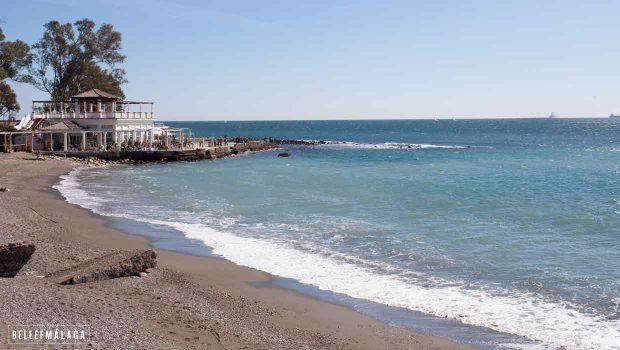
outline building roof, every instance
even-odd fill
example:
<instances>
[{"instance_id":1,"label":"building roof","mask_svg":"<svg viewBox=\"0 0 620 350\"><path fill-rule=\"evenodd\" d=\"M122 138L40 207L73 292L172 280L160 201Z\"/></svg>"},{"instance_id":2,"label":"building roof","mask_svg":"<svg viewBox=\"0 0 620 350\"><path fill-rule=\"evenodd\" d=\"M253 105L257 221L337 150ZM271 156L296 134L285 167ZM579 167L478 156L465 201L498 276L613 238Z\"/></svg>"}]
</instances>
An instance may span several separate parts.
<instances>
[{"instance_id":1,"label":"building roof","mask_svg":"<svg viewBox=\"0 0 620 350\"><path fill-rule=\"evenodd\" d=\"M81 93L72 97L72 99L106 99L121 100L122 98L118 96L108 93L99 89L93 89Z\"/></svg>"},{"instance_id":2,"label":"building roof","mask_svg":"<svg viewBox=\"0 0 620 350\"><path fill-rule=\"evenodd\" d=\"M86 129L71 120L65 119L58 120L48 119L43 119L37 124L33 128L34 130L43 131L82 131Z\"/></svg>"}]
</instances>

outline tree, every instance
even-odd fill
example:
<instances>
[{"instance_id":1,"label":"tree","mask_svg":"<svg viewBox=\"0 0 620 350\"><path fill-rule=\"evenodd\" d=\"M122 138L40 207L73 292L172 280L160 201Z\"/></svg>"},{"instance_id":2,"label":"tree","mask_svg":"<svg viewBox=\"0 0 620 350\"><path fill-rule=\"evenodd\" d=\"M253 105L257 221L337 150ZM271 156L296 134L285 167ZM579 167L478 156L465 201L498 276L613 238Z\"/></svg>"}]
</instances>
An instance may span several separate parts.
<instances>
[{"instance_id":1,"label":"tree","mask_svg":"<svg viewBox=\"0 0 620 350\"><path fill-rule=\"evenodd\" d=\"M9 78L18 82L23 82L29 79L28 75L22 74L30 65L32 61L29 45L24 42L19 40L11 42L9 41L4 41L5 37L1 28L0 29L0 81Z\"/></svg>"},{"instance_id":2,"label":"tree","mask_svg":"<svg viewBox=\"0 0 620 350\"><path fill-rule=\"evenodd\" d=\"M86 91L92 89L97 88L115 95L124 98L124 93L118 82L121 81L125 81L122 75L116 77L114 72L109 72L102 69L95 63L90 63L85 68L84 74L80 78L75 81L76 87L76 92Z\"/></svg>"},{"instance_id":3,"label":"tree","mask_svg":"<svg viewBox=\"0 0 620 350\"><path fill-rule=\"evenodd\" d=\"M49 93L52 100L67 100L72 96L85 90L100 88L124 98L121 85L127 82L125 78L125 71L116 66L125 61L125 56L121 54L121 34L113 29L112 25L104 24L95 30L96 24L87 18L73 23L62 24L57 21L51 21L44 25L45 29L43 36L33 47L33 63L30 68L29 82L39 89Z\"/></svg>"},{"instance_id":4,"label":"tree","mask_svg":"<svg viewBox=\"0 0 620 350\"><path fill-rule=\"evenodd\" d=\"M30 79L28 75L24 73L31 63L32 59L29 46L24 42L18 40L13 42L9 41L5 41L5 35L0 27L0 118L3 118L13 112L17 112L20 108L18 103L16 95L10 86L3 81L6 79L11 79L18 82L26 82Z\"/></svg>"},{"instance_id":5,"label":"tree","mask_svg":"<svg viewBox=\"0 0 620 350\"><path fill-rule=\"evenodd\" d=\"M9 115L11 112L15 112L19 111L20 107L17 101L17 97L16 95L9 85L4 82L0 82L0 119L4 118L4 117Z\"/></svg>"}]
</instances>

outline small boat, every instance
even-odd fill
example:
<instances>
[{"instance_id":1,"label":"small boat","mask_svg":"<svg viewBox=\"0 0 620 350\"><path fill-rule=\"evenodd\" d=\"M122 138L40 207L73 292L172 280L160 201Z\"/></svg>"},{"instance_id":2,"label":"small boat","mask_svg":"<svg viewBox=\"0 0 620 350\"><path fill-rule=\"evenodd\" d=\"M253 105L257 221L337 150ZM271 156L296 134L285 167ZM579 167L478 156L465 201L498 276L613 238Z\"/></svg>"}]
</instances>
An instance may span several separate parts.
<instances>
[{"instance_id":1,"label":"small boat","mask_svg":"<svg viewBox=\"0 0 620 350\"><path fill-rule=\"evenodd\" d=\"M557 118L556 114L555 113L551 113L548 118L551 119Z\"/></svg>"},{"instance_id":2,"label":"small boat","mask_svg":"<svg viewBox=\"0 0 620 350\"><path fill-rule=\"evenodd\" d=\"M613 114L610 114L609 118L612 119L616 119L620 120L620 115L618 115L611 113Z\"/></svg>"}]
</instances>

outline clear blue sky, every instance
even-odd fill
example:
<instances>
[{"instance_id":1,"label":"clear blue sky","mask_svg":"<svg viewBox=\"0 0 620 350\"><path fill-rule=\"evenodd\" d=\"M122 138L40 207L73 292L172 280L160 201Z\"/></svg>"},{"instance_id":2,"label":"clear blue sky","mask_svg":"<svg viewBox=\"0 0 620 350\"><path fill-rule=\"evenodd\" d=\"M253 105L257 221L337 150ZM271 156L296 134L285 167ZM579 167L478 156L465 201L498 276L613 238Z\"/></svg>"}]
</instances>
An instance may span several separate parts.
<instances>
[{"instance_id":1,"label":"clear blue sky","mask_svg":"<svg viewBox=\"0 0 620 350\"><path fill-rule=\"evenodd\" d=\"M165 120L331 119L469 117L521 117L546 116L553 112L562 117L601 117L620 112L620 1L499 1L364 1L276 1L120 0L101 2L74 0L0 0L2 25L9 40L21 39L33 44L41 37L44 23L53 19L70 23L87 16L97 23L112 23L122 34L129 83L123 87L129 99L155 101L158 118ZM18 93L23 112L30 112L30 100L48 98L30 86L13 84Z\"/></svg>"}]
</instances>

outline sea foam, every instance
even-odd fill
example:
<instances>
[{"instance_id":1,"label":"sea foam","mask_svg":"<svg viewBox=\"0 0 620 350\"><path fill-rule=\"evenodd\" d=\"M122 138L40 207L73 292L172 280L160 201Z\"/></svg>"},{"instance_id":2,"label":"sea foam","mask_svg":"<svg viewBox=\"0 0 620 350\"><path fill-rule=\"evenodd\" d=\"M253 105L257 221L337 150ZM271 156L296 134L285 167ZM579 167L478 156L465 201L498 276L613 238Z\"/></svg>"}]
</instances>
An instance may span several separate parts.
<instances>
[{"instance_id":1,"label":"sea foam","mask_svg":"<svg viewBox=\"0 0 620 350\"><path fill-rule=\"evenodd\" d=\"M286 243L241 236L232 232L216 230L203 224L165 221L146 218L136 213L107 213L100 210L101 201L80 188L78 176L81 169L63 177L59 185L55 186L70 203L79 205L99 214L125 218L157 225L165 225L181 232L188 238L201 241L213 249L213 253L241 265L250 267L288 278L323 289L392 306L405 308L443 317L454 318L468 324L486 327L499 331L526 337L540 342L537 347L544 349L620 349L620 321L580 312L567 303L549 302L534 294L495 290L471 289L455 283L429 288L419 286L396 275L380 274L369 268L327 256L299 250ZM522 347L518 343L511 346Z\"/></svg>"},{"instance_id":2,"label":"sea foam","mask_svg":"<svg viewBox=\"0 0 620 350\"><path fill-rule=\"evenodd\" d=\"M444 145L430 144L408 143L391 142L379 143L360 143L345 141L325 141L321 146L328 147L355 148L358 149L408 149L412 150L425 149L464 149L469 148L469 146L457 145Z\"/></svg>"}]
</instances>

